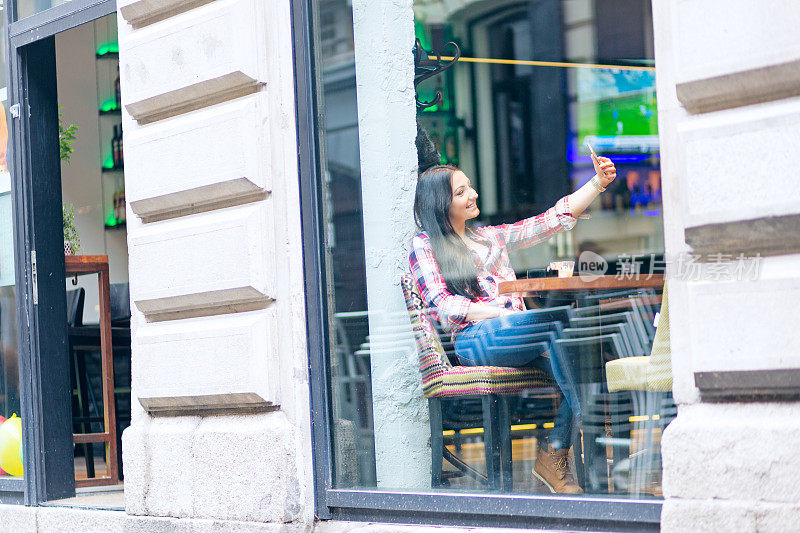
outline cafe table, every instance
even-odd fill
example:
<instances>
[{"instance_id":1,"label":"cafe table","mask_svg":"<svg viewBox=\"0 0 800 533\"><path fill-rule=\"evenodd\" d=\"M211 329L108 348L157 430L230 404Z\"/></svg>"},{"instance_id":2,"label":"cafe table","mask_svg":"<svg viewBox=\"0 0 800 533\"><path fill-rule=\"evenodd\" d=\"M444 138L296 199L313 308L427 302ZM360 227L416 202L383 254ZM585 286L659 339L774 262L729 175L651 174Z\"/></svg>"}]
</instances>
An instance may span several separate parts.
<instances>
[{"instance_id":1,"label":"cafe table","mask_svg":"<svg viewBox=\"0 0 800 533\"><path fill-rule=\"evenodd\" d=\"M643 289L647 288L662 289L664 284L664 274L624 274L618 275L555 277L530 278L501 282L499 288L500 294L516 294L524 296L534 295L541 292L554 291L591 291L610 290Z\"/></svg>"}]
</instances>

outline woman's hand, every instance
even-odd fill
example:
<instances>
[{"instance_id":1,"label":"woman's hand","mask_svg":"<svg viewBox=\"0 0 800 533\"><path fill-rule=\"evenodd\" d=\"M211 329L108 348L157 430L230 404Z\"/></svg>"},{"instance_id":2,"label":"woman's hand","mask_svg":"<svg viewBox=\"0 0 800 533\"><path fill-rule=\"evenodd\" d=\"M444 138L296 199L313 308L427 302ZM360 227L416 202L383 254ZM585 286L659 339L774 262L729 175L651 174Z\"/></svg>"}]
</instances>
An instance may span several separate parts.
<instances>
[{"instance_id":1,"label":"woman's hand","mask_svg":"<svg viewBox=\"0 0 800 533\"><path fill-rule=\"evenodd\" d=\"M498 317L500 317L509 315L513 314L517 312L515 309L502 308L498 308Z\"/></svg>"},{"instance_id":2,"label":"woman's hand","mask_svg":"<svg viewBox=\"0 0 800 533\"><path fill-rule=\"evenodd\" d=\"M580 188L569 196L569 204L571 213L573 217L579 217L585 210L597 197L601 192L601 188L604 189L610 185L616 177L616 169L612 161L606 157L597 157L592 153L592 159L594 167L596 171L596 178L594 177Z\"/></svg>"},{"instance_id":3,"label":"woman's hand","mask_svg":"<svg viewBox=\"0 0 800 533\"><path fill-rule=\"evenodd\" d=\"M601 185L605 188L613 182L616 177L616 169L612 161L606 157L600 156L593 160L594 168Z\"/></svg>"}]
</instances>

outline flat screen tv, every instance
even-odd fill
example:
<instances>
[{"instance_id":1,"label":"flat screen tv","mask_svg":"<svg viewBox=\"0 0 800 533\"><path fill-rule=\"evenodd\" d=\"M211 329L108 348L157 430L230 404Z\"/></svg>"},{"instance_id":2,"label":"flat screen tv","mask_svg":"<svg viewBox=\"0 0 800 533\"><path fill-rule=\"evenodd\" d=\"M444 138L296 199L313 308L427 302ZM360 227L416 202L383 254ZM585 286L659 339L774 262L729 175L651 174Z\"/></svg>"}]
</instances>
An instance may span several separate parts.
<instances>
[{"instance_id":1,"label":"flat screen tv","mask_svg":"<svg viewBox=\"0 0 800 533\"><path fill-rule=\"evenodd\" d=\"M599 154L657 154L659 150L657 120L655 72L651 70L634 70L582 68L577 70L577 123L575 127L575 138L579 156L588 156L588 150L584 144L588 141Z\"/></svg>"}]
</instances>

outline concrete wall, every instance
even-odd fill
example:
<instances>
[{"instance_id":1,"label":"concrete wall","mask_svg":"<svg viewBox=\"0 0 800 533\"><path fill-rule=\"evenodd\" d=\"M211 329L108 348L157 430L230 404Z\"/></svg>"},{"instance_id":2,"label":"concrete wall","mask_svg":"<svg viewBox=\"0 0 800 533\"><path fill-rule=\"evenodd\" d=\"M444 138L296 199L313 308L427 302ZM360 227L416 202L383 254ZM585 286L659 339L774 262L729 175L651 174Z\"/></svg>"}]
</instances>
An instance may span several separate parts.
<instances>
[{"instance_id":1,"label":"concrete wall","mask_svg":"<svg viewBox=\"0 0 800 533\"><path fill-rule=\"evenodd\" d=\"M123 434L126 510L129 515L202 520L210 531L225 521L264 524L257 529L306 527L313 518L310 421L305 330L290 8L290 1L226 0L207 2L128 0L118 3L118 12L126 171L132 311L132 426ZM167 522L164 528L177 527L179 522Z\"/></svg>"},{"instance_id":2,"label":"concrete wall","mask_svg":"<svg viewBox=\"0 0 800 533\"><path fill-rule=\"evenodd\" d=\"M730 281L703 279L713 266L703 263L700 275L689 280L672 268L669 287L674 395L679 405L679 416L665 431L662 447L664 466L663 531L788 531L796 528L800 516L796 451L800 443L799 404L787 397L781 402L730 395L712 403L695 385L695 372L799 368L796 298L800 268L800 250L788 244L777 252L752 242L759 229L746 220L759 218L769 227L773 216L800 214L800 198L796 193L797 114L800 110L800 97L772 91L783 79L798 78L792 62L800 56L800 45L794 28L800 19L800 9L794 1L773 1L766 4L741 1L653 1L663 182L666 252L669 259L698 250L686 243L693 232L721 231L730 223L743 224L730 250L738 248L764 254L757 280Z\"/></svg>"}]
</instances>

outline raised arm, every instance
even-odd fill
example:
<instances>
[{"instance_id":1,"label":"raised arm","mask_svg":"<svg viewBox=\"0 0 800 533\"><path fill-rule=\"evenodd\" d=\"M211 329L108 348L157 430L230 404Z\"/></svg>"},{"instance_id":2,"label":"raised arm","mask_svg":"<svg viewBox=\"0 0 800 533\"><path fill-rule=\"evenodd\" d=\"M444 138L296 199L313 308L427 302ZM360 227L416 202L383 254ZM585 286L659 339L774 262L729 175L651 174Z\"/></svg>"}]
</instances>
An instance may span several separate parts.
<instances>
[{"instance_id":1,"label":"raised arm","mask_svg":"<svg viewBox=\"0 0 800 533\"><path fill-rule=\"evenodd\" d=\"M551 208L542 214L522 220L513 224L506 224L498 226L488 226L480 229L485 235L494 234L510 248L524 248L532 246L548 239L559 232L572 229L576 222L576 217L583 213L591 203L616 177L616 169L610 159L603 157L599 157L595 169L597 173L588 183L573 193L561 199Z\"/></svg>"}]
</instances>

